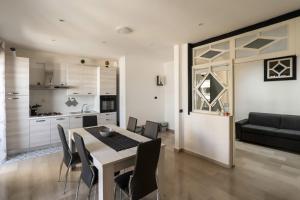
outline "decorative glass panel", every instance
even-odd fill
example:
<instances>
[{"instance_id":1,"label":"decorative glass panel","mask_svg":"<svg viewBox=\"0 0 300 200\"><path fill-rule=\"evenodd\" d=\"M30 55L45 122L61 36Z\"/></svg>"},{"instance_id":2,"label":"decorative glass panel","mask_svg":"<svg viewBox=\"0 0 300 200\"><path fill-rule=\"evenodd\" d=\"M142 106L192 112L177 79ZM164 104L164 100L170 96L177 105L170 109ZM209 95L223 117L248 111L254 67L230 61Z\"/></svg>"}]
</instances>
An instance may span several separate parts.
<instances>
[{"instance_id":1,"label":"decorative glass panel","mask_svg":"<svg viewBox=\"0 0 300 200\"><path fill-rule=\"evenodd\" d=\"M223 52L213 50L209 50L209 51L205 53L202 55L200 56L204 58L209 58L209 59L214 57Z\"/></svg>"},{"instance_id":2,"label":"decorative glass panel","mask_svg":"<svg viewBox=\"0 0 300 200\"><path fill-rule=\"evenodd\" d=\"M245 48L260 49L265 46L269 44L275 40L269 39L267 39L259 38L255 40L244 46Z\"/></svg>"},{"instance_id":3,"label":"decorative glass panel","mask_svg":"<svg viewBox=\"0 0 300 200\"><path fill-rule=\"evenodd\" d=\"M209 74L203 82L199 88L200 93L202 94L209 103L213 102L217 97L223 90L224 89L222 85L210 74Z\"/></svg>"}]
</instances>

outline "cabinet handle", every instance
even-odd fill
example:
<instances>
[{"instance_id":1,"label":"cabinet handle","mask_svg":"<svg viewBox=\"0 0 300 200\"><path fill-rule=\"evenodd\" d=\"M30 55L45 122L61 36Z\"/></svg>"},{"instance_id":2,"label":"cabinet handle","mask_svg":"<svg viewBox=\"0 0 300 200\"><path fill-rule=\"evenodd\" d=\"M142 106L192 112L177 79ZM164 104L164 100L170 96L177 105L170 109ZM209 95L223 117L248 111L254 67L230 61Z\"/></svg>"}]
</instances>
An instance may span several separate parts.
<instances>
[{"instance_id":1,"label":"cabinet handle","mask_svg":"<svg viewBox=\"0 0 300 200\"><path fill-rule=\"evenodd\" d=\"M16 95L20 93L14 92L8 92L8 95Z\"/></svg>"},{"instance_id":2,"label":"cabinet handle","mask_svg":"<svg viewBox=\"0 0 300 200\"><path fill-rule=\"evenodd\" d=\"M107 94L111 94L108 92L104 93Z\"/></svg>"},{"instance_id":3,"label":"cabinet handle","mask_svg":"<svg viewBox=\"0 0 300 200\"><path fill-rule=\"evenodd\" d=\"M81 117L81 116L79 117L74 117L78 119L83 117Z\"/></svg>"},{"instance_id":4,"label":"cabinet handle","mask_svg":"<svg viewBox=\"0 0 300 200\"><path fill-rule=\"evenodd\" d=\"M9 100L15 100L20 99L16 97L12 97L14 98L6 98Z\"/></svg>"},{"instance_id":5,"label":"cabinet handle","mask_svg":"<svg viewBox=\"0 0 300 200\"><path fill-rule=\"evenodd\" d=\"M109 121L111 119L106 119L106 121Z\"/></svg>"},{"instance_id":6,"label":"cabinet handle","mask_svg":"<svg viewBox=\"0 0 300 200\"><path fill-rule=\"evenodd\" d=\"M47 120L36 120L36 122L45 122Z\"/></svg>"},{"instance_id":7,"label":"cabinet handle","mask_svg":"<svg viewBox=\"0 0 300 200\"><path fill-rule=\"evenodd\" d=\"M60 121L65 120L65 118L58 118L55 120Z\"/></svg>"},{"instance_id":8,"label":"cabinet handle","mask_svg":"<svg viewBox=\"0 0 300 200\"><path fill-rule=\"evenodd\" d=\"M89 93L87 94L91 94L93 93Z\"/></svg>"},{"instance_id":9,"label":"cabinet handle","mask_svg":"<svg viewBox=\"0 0 300 200\"><path fill-rule=\"evenodd\" d=\"M72 93L75 94L80 94L78 93Z\"/></svg>"}]
</instances>

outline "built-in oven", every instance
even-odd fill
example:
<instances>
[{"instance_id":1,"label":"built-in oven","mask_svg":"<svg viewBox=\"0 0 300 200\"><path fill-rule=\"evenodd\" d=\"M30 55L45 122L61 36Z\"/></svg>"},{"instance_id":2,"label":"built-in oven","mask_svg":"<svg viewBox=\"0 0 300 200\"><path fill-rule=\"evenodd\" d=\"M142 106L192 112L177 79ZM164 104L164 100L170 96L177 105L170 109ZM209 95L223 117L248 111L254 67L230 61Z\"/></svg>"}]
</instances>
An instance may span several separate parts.
<instances>
[{"instance_id":1,"label":"built-in oven","mask_svg":"<svg viewBox=\"0 0 300 200\"><path fill-rule=\"evenodd\" d=\"M117 96L115 95L101 95L100 98L100 113L115 112L117 112Z\"/></svg>"}]
</instances>

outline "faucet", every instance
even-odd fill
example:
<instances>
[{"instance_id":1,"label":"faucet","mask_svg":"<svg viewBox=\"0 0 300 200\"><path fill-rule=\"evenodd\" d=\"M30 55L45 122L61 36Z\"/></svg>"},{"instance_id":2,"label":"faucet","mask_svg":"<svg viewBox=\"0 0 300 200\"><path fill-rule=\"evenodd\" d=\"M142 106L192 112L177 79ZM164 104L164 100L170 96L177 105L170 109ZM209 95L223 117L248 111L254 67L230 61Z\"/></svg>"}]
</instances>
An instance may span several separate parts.
<instances>
[{"instance_id":1,"label":"faucet","mask_svg":"<svg viewBox=\"0 0 300 200\"><path fill-rule=\"evenodd\" d=\"M84 111L84 107L89 105L85 104L83 104L81 109L81 113L85 112Z\"/></svg>"}]
</instances>

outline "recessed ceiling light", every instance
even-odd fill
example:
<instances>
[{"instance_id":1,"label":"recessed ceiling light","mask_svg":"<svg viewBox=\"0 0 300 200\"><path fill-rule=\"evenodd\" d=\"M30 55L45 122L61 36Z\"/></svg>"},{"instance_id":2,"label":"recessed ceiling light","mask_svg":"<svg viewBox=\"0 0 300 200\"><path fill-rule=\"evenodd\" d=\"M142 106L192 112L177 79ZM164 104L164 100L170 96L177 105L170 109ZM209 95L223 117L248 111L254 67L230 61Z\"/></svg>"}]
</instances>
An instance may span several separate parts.
<instances>
[{"instance_id":1,"label":"recessed ceiling light","mask_svg":"<svg viewBox=\"0 0 300 200\"><path fill-rule=\"evenodd\" d=\"M116 27L115 29L117 33L122 34L129 34L133 32L133 29L129 27L123 26L118 26L120 27Z\"/></svg>"},{"instance_id":2,"label":"recessed ceiling light","mask_svg":"<svg viewBox=\"0 0 300 200\"><path fill-rule=\"evenodd\" d=\"M65 22L65 20L63 19L59 19L59 22Z\"/></svg>"}]
</instances>

